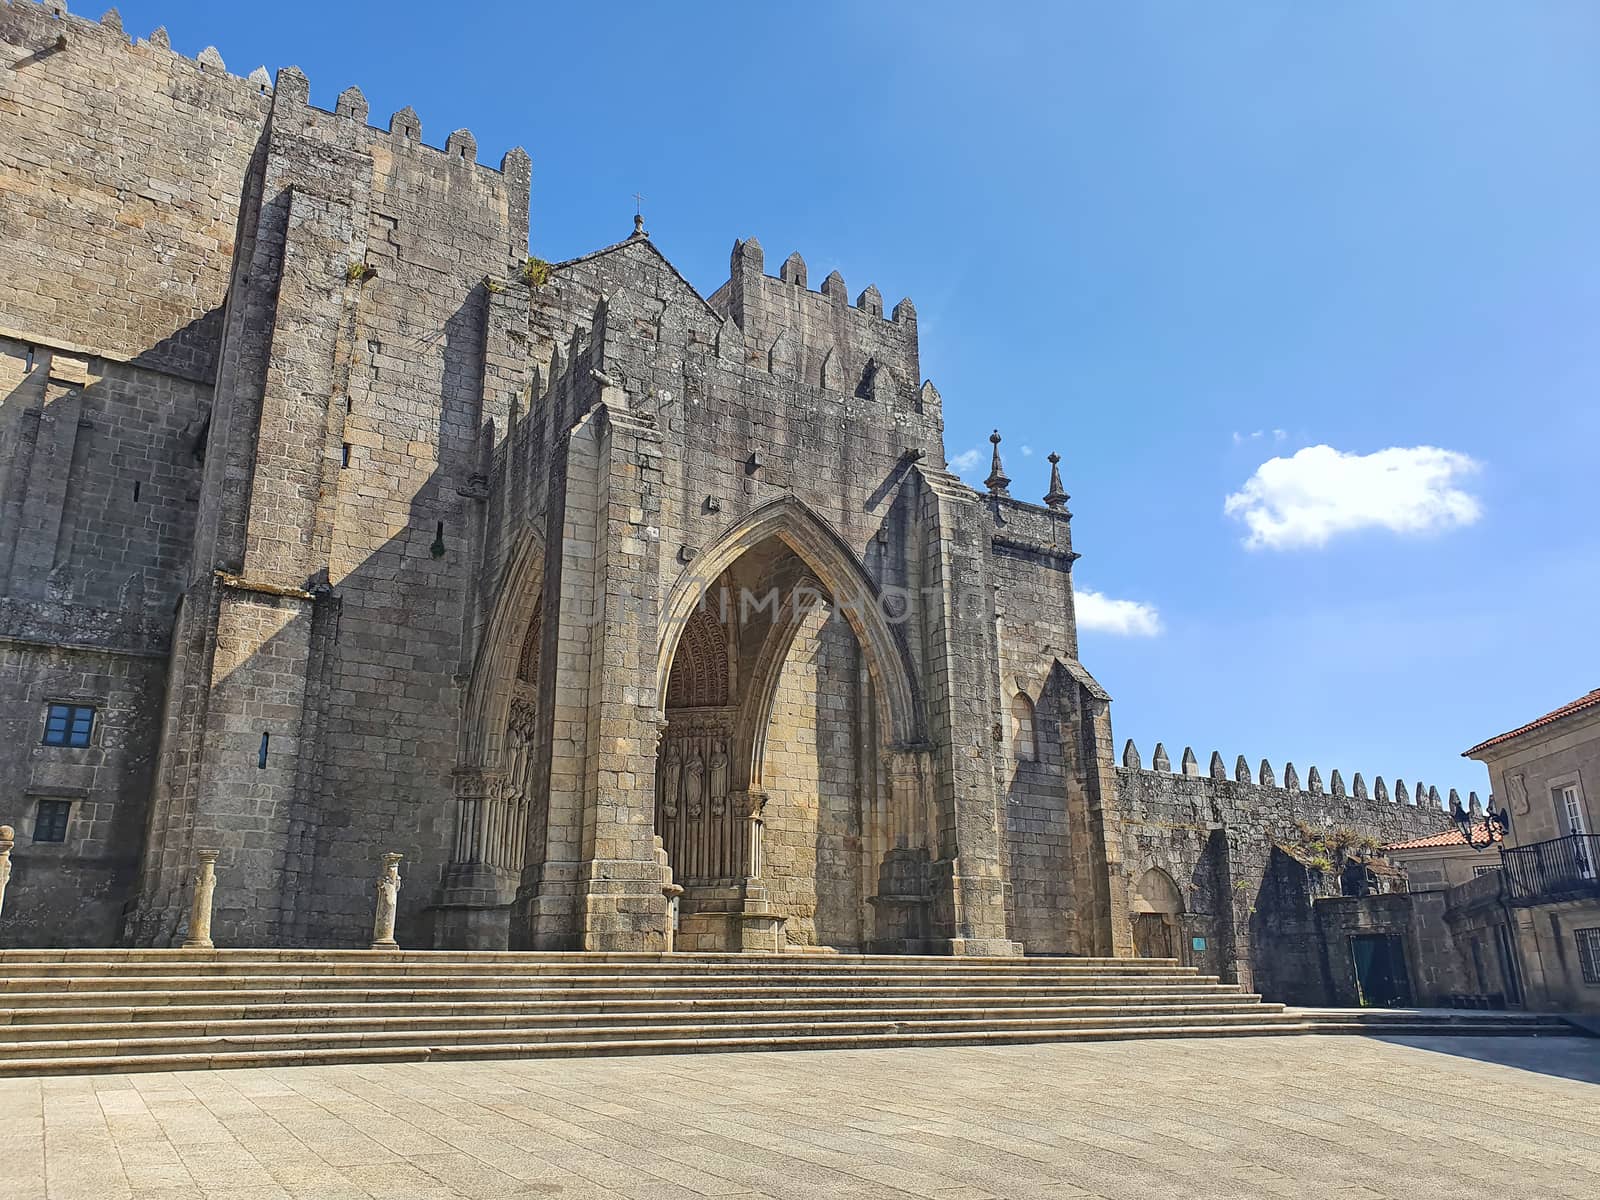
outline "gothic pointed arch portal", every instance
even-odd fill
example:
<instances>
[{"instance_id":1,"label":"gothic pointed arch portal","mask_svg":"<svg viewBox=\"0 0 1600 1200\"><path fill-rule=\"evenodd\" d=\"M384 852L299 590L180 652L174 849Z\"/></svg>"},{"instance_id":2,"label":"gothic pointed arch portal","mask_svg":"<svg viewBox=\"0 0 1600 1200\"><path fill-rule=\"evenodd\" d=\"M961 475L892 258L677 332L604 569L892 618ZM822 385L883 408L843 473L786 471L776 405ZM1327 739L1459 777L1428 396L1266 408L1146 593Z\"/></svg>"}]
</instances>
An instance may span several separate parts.
<instances>
[{"instance_id":1,"label":"gothic pointed arch portal","mask_svg":"<svg viewBox=\"0 0 1600 1200\"><path fill-rule=\"evenodd\" d=\"M441 947L499 947L509 938L509 908L529 861L542 862L546 790L536 770L540 674L544 628L543 584L545 544L537 530L529 527L513 545L493 594L464 698L452 795L451 850L441 883L436 928Z\"/></svg>"},{"instance_id":2,"label":"gothic pointed arch portal","mask_svg":"<svg viewBox=\"0 0 1600 1200\"><path fill-rule=\"evenodd\" d=\"M656 766L656 825L677 881L683 888L679 949L782 949L784 944L824 944L843 949L904 949L926 936L933 825L930 761L920 746L922 713L905 641L887 619L879 591L838 536L798 501L780 501L754 513L698 556L667 600L661 645L660 684L665 721Z\"/></svg>"},{"instance_id":3,"label":"gothic pointed arch portal","mask_svg":"<svg viewBox=\"0 0 1600 1200\"><path fill-rule=\"evenodd\" d=\"M919 745L924 741L924 717L906 639L889 618L897 609L894 597L886 596L865 570L857 556L823 520L798 498L786 496L760 507L695 556L673 588L664 607L658 646L658 685L665 696L674 651L687 620L728 568L750 550L772 539L787 547L840 605L840 615L848 622L865 652L886 723L896 744Z\"/></svg>"}]
</instances>

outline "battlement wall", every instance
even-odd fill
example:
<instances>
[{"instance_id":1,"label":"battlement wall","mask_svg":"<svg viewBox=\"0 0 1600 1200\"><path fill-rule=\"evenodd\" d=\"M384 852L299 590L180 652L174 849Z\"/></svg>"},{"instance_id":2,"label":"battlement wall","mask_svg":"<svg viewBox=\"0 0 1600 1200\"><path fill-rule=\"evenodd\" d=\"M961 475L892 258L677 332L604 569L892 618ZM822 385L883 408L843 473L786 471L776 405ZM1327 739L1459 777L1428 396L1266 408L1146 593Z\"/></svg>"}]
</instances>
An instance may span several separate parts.
<instances>
[{"instance_id":1,"label":"battlement wall","mask_svg":"<svg viewBox=\"0 0 1600 1200\"><path fill-rule=\"evenodd\" d=\"M1203 771L1192 749L1185 748L1176 772L1159 743L1149 769L1130 740L1115 773L1125 880L1133 913L1150 912L1149 902L1171 889L1160 877L1164 874L1183 902L1174 923L1187 961L1261 992L1269 999L1295 1003L1328 1003L1316 957L1311 900L1316 893L1339 894L1335 845L1371 839L1379 844L1442 832L1450 826L1436 789L1417 785L1418 799L1401 783L1391 792L1379 777L1370 792L1361 774L1354 775L1348 788L1339 770L1332 771L1326 784L1314 766L1303 783L1293 764L1285 764L1281 779L1265 760L1254 772L1241 755L1230 770L1215 751Z\"/></svg>"},{"instance_id":2,"label":"battlement wall","mask_svg":"<svg viewBox=\"0 0 1600 1200\"><path fill-rule=\"evenodd\" d=\"M261 67L242 77L229 73L211 46L192 59L174 52L164 28L141 39L128 36L114 8L98 22L71 14L62 3L0 0L0 201L5 219L0 220L0 332L35 344L142 364L208 384L215 376L223 307L236 246L241 195L279 88ZM380 179L399 162L452 189L450 208L460 211L479 197L513 233L492 264L497 275L509 273L526 251L529 170L522 150L508 152L499 170L478 165L476 142L467 130L457 130L438 148L423 144L421 122L410 108L400 110L383 130L366 125L367 105L357 88L346 89L332 113L308 105L303 74L287 69L314 125L350 127L344 139L373 155ZM447 257L452 225L438 221L429 231ZM461 189L463 175L476 187Z\"/></svg>"},{"instance_id":3,"label":"battlement wall","mask_svg":"<svg viewBox=\"0 0 1600 1200\"><path fill-rule=\"evenodd\" d=\"M1346 825L1384 840L1438 833L1449 826L1439 789L1417 782L1413 790L1397 779L1392 795L1382 776L1375 777L1371 791L1358 771L1347 785L1340 771L1334 768L1325 784L1318 767L1310 767L1303 783L1293 762L1285 763L1281 783L1267 759L1254 772L1243 755L1237 756L1231 772L1219 752L1213 751L1203 771L1193 749L1186 747L1175 771L1163 744L1158 743L1149 769L1144 768L1137 748L1130 739L1125 745L1118 777L1129 805L1124 809L1132 819L1165 819L1186 814L1204 820L1251 824L1267 836L1292 834L1296 822ZM1475 792L1470 803L1481 812Z\"/></svg>"},{"instance_id":4,"label":"battlement wall","mask_svg":"<svg viewBox=\"0 0 1600 1200\"><path fill-rule=\"evenodd\" d=\"M214 50L192 60L171 52L162 29L146 40L129 40L113 10L102 23L72 16L60 5L13 0L0 6L0 257L0 330L42 344L138 361L207 383L212 377L236 230L240 189L271 103L263 78L253 82L226 74Z\"/></svg>"},{"instance_id":5,"label":"battlement wall","mask_svg":"<svg viewBox=\"0 0 1600 1200\"><path fill-rule=\"evenodd\" d=\"M845 281L837 271L830 273L819 291L808 290L806 264L798 253L789 255L776 277L766 275L764 250L756 238L736 242L731 255L729 280L708 299L712 307L735 322L743 334L743 355L751 363L764 363L769 371L829 390L902 395L920 411L939 397L921 386L916 311L909 298L900 300L886 319L879 289L869 284L851 305Z\"/></svg>"}]
</instances>

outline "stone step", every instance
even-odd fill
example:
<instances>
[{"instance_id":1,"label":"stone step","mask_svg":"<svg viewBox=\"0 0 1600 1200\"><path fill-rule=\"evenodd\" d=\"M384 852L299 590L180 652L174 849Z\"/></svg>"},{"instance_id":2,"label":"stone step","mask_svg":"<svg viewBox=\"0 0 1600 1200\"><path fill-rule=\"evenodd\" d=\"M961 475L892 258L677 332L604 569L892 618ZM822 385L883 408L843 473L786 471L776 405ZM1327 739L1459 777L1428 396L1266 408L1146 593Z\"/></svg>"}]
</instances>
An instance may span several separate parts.
<instances>
[{"instance_id":1,"label":"stone step","mask_svg":"<svg viewBox=\"0 0 1600 1200\"><path fill-rule=\"evenodd\" d=\"M659 966L515 969L500 965L390 964L369 960L364 963L330 964L293 962L216 964L87 962L68 966L56 964L20 964L0 968L0 988L11 980L59 980L114 976L129 980L187 978L225 979L279 977L303 979L380 978L541 979L572 981L618 979L735 983L753 978L802 982L840 982L930 980L957 980L965 982L1032 982L1089 979L1207 979L1192 968L1054 968L1043 971L972 970L942 971L936 968L849 970L794 969L776 964L768 970L709 968L689 969Z\"/></svg>"},{"instance_id":2,"label":"stone step","mask_svg":"<svg viewBox=\"0 0 1600 1200\"><path fill-rule=\"evenodd\" d=\"M0 1009L95 1005L159 1006L173 1003L286 1002L314 997L322 1002L435 1000L542 999L602 999L619 1000L816 997L856 997L1031 998L1048 999L1118 995L1173 996L1238 993L1237 984L1162 982L989 986L917 983L868 987L765 984L713 987L609 986L557 987L517 985L490 987L405 985L384 987L381 982L360 987L303 985L294 980L270 979L218 988L215 981L176 979L157 986L128 987L117 978L102 978L41 987L0 990Z\"/></svg>"},{"instance_id":3,"label":"stone step","mask_svg":"<svg viewBox=\"0 0 1600 1200\"><path fill-rule=\"evenodd\" d=\"M1533 1025L1523 1022L1486 1020L1469 1026L1446 1024L1427 1018L1418 1018L1408 1021L1394 1021L1377 1026L1365 1021L1314 1020L1296 1023L1303 1032L1322 1034L1348 1034L1373 1036L1456 1037L1467 1035L1474 1036L1566 1037L1583 1036L1573 1026L1563 1023Z\"/></svg>"},{"instance_id":4,"label":"stone step","mask_svg":"<svg viewBox=\"0 0 1600 1200\"><path fill-rule=\"evenodd\" d=\"M1068 1030L895 1032L869 1035L814 1034L761 1037L679 1037L549 1043L504 1042L421 1046L347 1046L335 1049L232 1050L138 1054L96 1054L18 1059L0 1056L0 1077L305 1065L679 1053L884 1048L902 1046L1015 1044L1192 1037L1265 1036L1328 1032L1364 1032L1370 1027L1362 1022L1301 1021L1286 1012L1270 1021L1217 1024L1200 1022L1141 1028L1095 1025ZM1488 1033L1502 1021L1476 1021L1479 1031ZM1412 1023L1417 1034L1438 1028L1423 1020ZM1571 1036L1570 1026L1551 1031ZM1508 1022L1508 1027L1519 1028L1526 1022Z\"/></svg>"},{"instance_id":5,"label":"stone step","mask_svg":"<svg viewBox=\"0 0 1600 1200\"><path fill-rule=\"evenodd\" d=\"M48 1024L285 1019L436 1017L446 1015L491 1017L518 1014L627 1015L664 1012L720 1013L750 1011L751 999L721 996L693 999L603 1000L563 998L551 1000L420 1001L309 1003L291 998L269 1003L241 1002L230 993L218 993L215 1003L43 1007L0 1009L0 1028ZM939 1011L1022 1013L1055 1009L1077 1011L1199 1011L1260 1003L1260 996L1232 990L1194 994L1150 995L1119 994L1064 997L995 996L980 1002L966 996L845 996L795 997L780 995L758 998L764 1012L806 1012L848 1004L851 1010L869 1013Z\"/></svg>"},{"instance_id":6,"label":"stone step","mask_svg":"<svg viewBox=\"0 0 1600 1200\"><path fill-rule=\"evenodd\" d=\"M270 951L86 951L0 953L0 1075L304 1063L908 1045L971 1044L1264 1033L1571 1032L1564 1025L1493 1013L1356 1010L1289 1010L1167 960L981 960L832 956L638 956Z\"/></svg>"},{"instance_id":7,"label":"stone step","mask_svg":"<svg viewBox=\"0 0 1600 1200\"><path fill-rule=\"evenodd\" d=\"M1531 1035L1589 1036L1587 1032L1557 1014L1503 1010L1489 1010L1356 1008L1352 1009L1289 1007L1285 1010L1293 1019L1323 1032L1358 1032L1380 1034L1420 1030L1430 1035L1461 1033L1509 1032Z\"/></svg>"},{"instance_id":8,"label":"stone step","mask_svg":"<svg viewBox=\"0 0 1600 1200\"><path fill-rule=\"evenodd\" d=\"M288 1033L124 1037L110 1041L78 1038L34 1041L0 1041L0 1061L103 1055L113 1045L117 1054L132 1058L147 1054L298 1050L328 1051L351 1047L426 1047L488 1044L555 1045L572 1042L703 1040L727 1037L730 1027L692 1022L650 1022L586 1028L551 1025L464 1029L455 1027L349 1032L320 1029ZM1137 1015L1008 1020L923 1019L910 1021L859 1019L788 1021L750 1021L737 1026L740 1037L877 1037L906 1033L1016 1034L1025 1036L1081 1029L1186 1029L1198 1023L1188 1016ZM1213 1028L1265 1024L1281 1018L1277 1012L1208 1013L1202 1023Z\"/></svg>"},{"instance_id":9,"label":"stone step","mask_svg":"<svg viewBox=\"0 0 1600 1200\"><path fill-rule=\"evenodd\" d=\"M604 1029L622 1025L710 1025L783 1024L859 1020L900 1023L960 1021L988 1021L1000 1027L1036 1022L1042 1025L1065 1019L1099 1019L1279 1012L1284 1006L1261 1003L1257 997L1220 1003L1062 1006L1046 1008L877 1008L820 1006L773 1011L767 1008L708 1011L698 1008L660 1008L621 1012L582 1012L554 1006L543 1012L518 1011L498 1014L469 1014L434 1006L427 1011L384 1016L358 1015L336 1010L307 1015L289 1015L273 1009L274 1016L233 1017L214 1011L184 1019L147 1020L136 1023L136 1033L122 1020L15 1023L2 1027L0 1047L32 1041L144 1038L288 1033L409 1031L419 1026L463 1031L533 1027Z\"/></svg>"},{"instance_id":10,"label":"stone step","mask_svg":"<svg viewBox=\"0 0 1600 1200\"><path fill-rule=\"evenodd\" d=\"M869 1036L805 1035L775 1037L681 1038L525 1044L512 1042L422 1047L350 1047L334 1050L236 1051L18 1059L0 1058L0 1076L59 1075L253 1067L400 1062L716 1052L749 1052L822 1049L865 1049L916 1046L1003 1044L1007 1045L1076 1041L1131 1040L1157 1038L1282 1035L1306 1031L1293 1021L1277 1020L1252 1024L1211 1025L1203 1023L1139 1029L1096 1026L1069 1031L890 1033Z\"/></svg>"},{"instance_id":11,"label":"stone step","mask_svg":"<svg viewBox=\"0 0 1600 1200\"><path fill-rule=\"evenodd\" d=\"M214 949L210 950L89 948L85 949L0 949L0 971L13 962L69 962L99 960L122 963L144 961L222 962L235 961L292 961L323 962L372 961L483 964L630 965L643 964L681 965L710 964L758 969L774 963L800 967L811 965L835 969L932 966L947 970L994 967L1104 966L1121 968L1136 964L1182 969L1176 959L1143 958L1139 959L1068 956L1003 957L914 955L802 954L767 955L699 952L638 954L618 954L581 951L473 951L333 949Z\"/></svg>"}]
</instances>

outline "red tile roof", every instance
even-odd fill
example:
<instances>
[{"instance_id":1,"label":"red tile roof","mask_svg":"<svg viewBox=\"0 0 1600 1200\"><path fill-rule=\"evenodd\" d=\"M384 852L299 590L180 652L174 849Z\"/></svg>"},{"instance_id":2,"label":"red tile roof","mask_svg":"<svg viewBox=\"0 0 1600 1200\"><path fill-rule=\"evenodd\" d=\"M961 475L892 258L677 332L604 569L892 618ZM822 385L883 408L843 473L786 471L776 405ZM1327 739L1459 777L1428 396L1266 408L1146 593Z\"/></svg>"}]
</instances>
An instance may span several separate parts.
<instances>
[{"instance_id":1,"label":"red tile roof","mask_svg":"<svg viewBox=\"0 0 1600 1200\"><path fill-rule=\"evenodd\" d=\"M1526 724L1477 744L1463 753L1463 757L1471 757L1483 750L1553 723L1561 719L1592 707L1600 706L1600 687L1589 693Z\"/></svg>"},{"instance_id":2,"label":"red tile roof","mask_svg":"<svg viewBox=\"0 0 1600 1200\"><path fill-rule=\"evenodd\" d=\"M1466 846L1467 842L1458 828L1452 828L1444 832L1424 837L1383 845L1380 850L1385 853L1395 850L1405 850L1459 846ZM1472 828L1472 847L1486 847L1499 840L1492 838L1484 826L1480 823Z\"/></svg>"}]
</instances>

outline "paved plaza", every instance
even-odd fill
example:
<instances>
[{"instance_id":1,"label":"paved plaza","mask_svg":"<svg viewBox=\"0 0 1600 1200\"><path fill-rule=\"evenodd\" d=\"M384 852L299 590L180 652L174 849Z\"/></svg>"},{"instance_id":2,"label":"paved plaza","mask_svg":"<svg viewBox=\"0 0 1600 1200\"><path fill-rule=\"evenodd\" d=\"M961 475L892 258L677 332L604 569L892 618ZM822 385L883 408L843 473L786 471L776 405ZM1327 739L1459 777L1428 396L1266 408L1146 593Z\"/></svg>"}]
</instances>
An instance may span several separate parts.
<instances>
[{"instance_id":1,"label":"paved plaza","mask_svg":"<svg viewBox=\"0 0 1600 1200\"><path fill-rule=\"evenodd\" d=\"M939 1198L1104 1197L1573 1197L1593 1198L1600 1175L1600 1040L1293 1037L960 1048L317 1067L0 1081L0 1196L7 1200L176 1200L190 1197L439 1200L535 1197L691 1200L695 1197Z\"/></svg>"}]
</instances>

